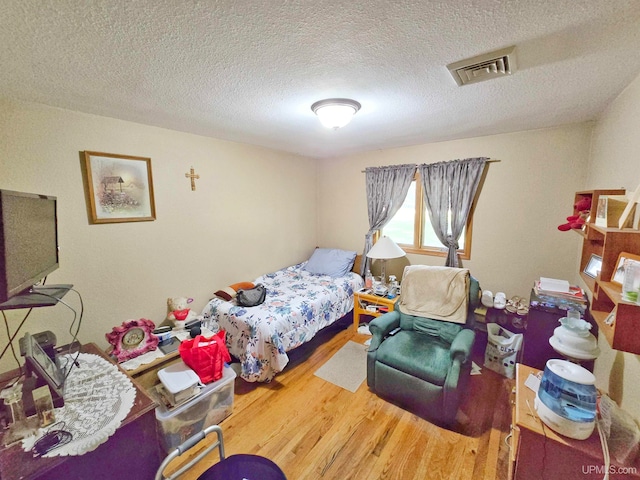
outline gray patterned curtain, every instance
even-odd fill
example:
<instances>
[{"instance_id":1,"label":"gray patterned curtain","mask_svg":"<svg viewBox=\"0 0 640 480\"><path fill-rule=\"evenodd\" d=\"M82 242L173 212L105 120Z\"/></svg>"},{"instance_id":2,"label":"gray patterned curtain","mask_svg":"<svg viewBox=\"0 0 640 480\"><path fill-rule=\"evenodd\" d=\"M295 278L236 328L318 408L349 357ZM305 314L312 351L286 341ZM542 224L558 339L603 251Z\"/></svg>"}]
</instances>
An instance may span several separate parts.
<instances>
[{"instance_id":1,"label":"gray patterned curtain","mask_svg":"<svg viewBox=\"0 0 640 480\"><path fill-rule=\"evenodd\" d=\"M449 249L445 266L459 267L457 251L459 247L458 241L467 220L478 185L488 158L481 157L430 164L425 164L418 166L422 184L424 200L429 212L432 226L438 238L444 246ZM451 224L449 224L449 209L451 213Z\"/></svg>"},{"instance_id":2,"label":"gray patterned curtain","mask_svg":"<svg viewBox=\"0 0 640 480\"><path fill-rule=\"evenodd\" d=\"M392 219L402 205L413 180L417 166L405 164L381 167L370 167L365 169L367 202L368 208L369 230L365 237L365 244L363 252L363 261L361 265L361 275L365 274L369 259L365 256L373 246L372 239L373 233L382 228Z\"/></svg>"}]
</instances>

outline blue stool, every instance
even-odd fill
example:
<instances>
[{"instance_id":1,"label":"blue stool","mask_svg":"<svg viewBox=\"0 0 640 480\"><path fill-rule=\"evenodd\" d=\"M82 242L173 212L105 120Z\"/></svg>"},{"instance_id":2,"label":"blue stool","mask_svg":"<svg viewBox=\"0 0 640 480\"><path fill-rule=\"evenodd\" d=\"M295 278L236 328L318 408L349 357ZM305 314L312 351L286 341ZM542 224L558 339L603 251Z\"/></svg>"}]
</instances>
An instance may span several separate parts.
<instances>
[{"instance_id":1,"label":"blue stool","mask_svg":"<svg viewBox=\"0 0 640 480\"><path fill-rule=\"evenodd\" d=\"M197 478L200 480L286 480L286 477L280 468L272 461L261 456L245 454L238 454L225 457L222 430L215 424L192 436L168 454L157 470L155 480L174 480L185 472L216 448L219 450L220 461L210 467ZM169 476L164 477L164 471L170 462L196 445L208 435L214 431L217 435L217 440L181 468Z\"/></svg>"}]
</instances>

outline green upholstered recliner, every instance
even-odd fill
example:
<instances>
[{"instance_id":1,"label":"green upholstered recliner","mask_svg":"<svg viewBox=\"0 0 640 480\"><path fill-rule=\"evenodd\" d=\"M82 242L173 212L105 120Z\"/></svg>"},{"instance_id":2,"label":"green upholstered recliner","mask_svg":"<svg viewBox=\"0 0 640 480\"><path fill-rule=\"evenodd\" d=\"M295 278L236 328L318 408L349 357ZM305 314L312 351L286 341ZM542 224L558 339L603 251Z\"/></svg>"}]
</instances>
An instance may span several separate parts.
<instances>
[{"instance_id":1,"label":"green upholstered recliner","mask_svg":"<svg viewBox=\"0 0 640 480\"><path fill-rule=\"evenodd\" d=\"M367 357L367 384L375 393L438 423L449 426L454 424L458 408L470 374L471 361L470 356L475 336L473 312L479 303L480 288L477 280L470 276L469 287L469 301L466 324L459 324L413 316L403 313L398 309L375 319L368 325L373 336ZM402 329L391 337L388 333L398 327Z\"/></svg>"}]
</instances>

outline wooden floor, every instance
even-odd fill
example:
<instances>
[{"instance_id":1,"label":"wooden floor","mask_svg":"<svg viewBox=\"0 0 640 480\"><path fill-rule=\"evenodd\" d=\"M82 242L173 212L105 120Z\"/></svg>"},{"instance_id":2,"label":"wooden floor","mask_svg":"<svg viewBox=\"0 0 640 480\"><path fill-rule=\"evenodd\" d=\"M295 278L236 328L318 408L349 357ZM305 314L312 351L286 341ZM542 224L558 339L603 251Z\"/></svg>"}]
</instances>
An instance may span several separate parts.
<instances>
[{"instance_id":1,"label":"wooden floor","mask_svg":"<svg viewBox=\"0 0 640 480\"><path fill-rule=\"evenodd\" d=\"M501 480L507 478L508 450L504 441L509 429L510 419L509 394L514 383L484 368L480 376L472 376L467 396L461 408L468 421L452 430L447 430L379 398L368 389L365 380L355 394L314 376L314 372L349 340L363 343L370 337L354 333L347 320L320 333L312 342L289 353L291 360L287 368L268 384L248 383L236 378L234 412L221 424L224 434L226 454L251 453L270 458L280 466L289 480L322 479L410 479ZM181 478L194 479L218 458L212 454L211 459L206 459ZM482 366L482 351L474 353L476 363Z\"/></svg>"}]
</instances>

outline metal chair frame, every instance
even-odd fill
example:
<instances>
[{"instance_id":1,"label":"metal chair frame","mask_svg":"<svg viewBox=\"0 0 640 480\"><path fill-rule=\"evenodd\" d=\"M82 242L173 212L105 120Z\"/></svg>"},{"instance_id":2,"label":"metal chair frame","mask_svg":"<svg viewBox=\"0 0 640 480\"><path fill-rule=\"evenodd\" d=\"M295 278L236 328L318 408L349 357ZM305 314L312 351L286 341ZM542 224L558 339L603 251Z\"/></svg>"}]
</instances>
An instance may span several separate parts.
<instances>
[{"instance_id":1,"label":"metal chair frame","mask_svg":"<svg viewBox=\"0 0 640 480\"><path fill-rule=\"evenodd\" d=\"M222 429L217 425L212 425L197 433L192 436L169 453L159 467L156 473L155 480L175 480L205 457L216 448L219 450L220 461L224 461L225 457ZM193 459L179 469L168 477L164 477L164 471L171 461L178 457L196 445L208 435L214 432L217 434L217 440L205 449Z\"/></svg>"}]
</instances>

